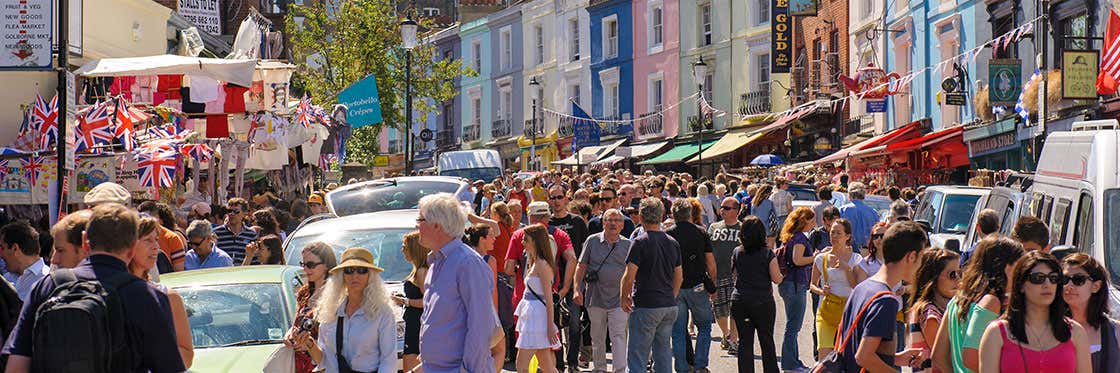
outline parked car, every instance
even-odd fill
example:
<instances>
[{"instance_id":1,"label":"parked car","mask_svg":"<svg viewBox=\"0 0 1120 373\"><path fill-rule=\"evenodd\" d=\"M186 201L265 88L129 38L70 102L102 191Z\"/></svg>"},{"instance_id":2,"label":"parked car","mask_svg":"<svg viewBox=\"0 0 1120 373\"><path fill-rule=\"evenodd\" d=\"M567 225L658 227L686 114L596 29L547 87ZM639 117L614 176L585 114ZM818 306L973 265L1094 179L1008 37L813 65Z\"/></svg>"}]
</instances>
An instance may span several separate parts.
<instances>
[{"instance_id":1,"label":"parked car","mask_svg":"<svg viewBox=\"0 0 1120 373\"><path fill-rule=\"evenodd\" d=\"M1032 184L1027 191L1029 203L1026 212L1043 220L1051 229L1050 241L1053 246L1068 245L1081 252L1088 253L1105 265L1113 279L1120 279L1120 174L1117 169L1120 162L1120 126L1116 120L1074 122L1071 131L1054 132L1047 137ZM1114 316L1120 316L1120 284L1112 280L1110 301Z\"/></svg>"},{"instance_id":2,"label":"parked car","mask_svg":"<svg viewBox=\"0 0 1120 373\"><path fill-rule=\"evenodd\" d=\"M296 310L295 290L304 283L302 270L297 267L274 265L262 265L185 271L162 275L161 283L179 292L185 305L193 341L194 355L191 372L260 372L271 354L281 346L284 335L292 324Z\"/></svg>"},{"instance_id":3,"label":"parked car","mask_svg":"<svg viewBox=\"0 0 1120 373\"><path fill-rule=\"evenodd\" d=\"M337 216L342 216L390 210L413 209L418 207L419 199L427 195L442 193L450 193L456 195L460 200L469 201L473 195L467 180L458 177L444 176L408 176L404 177L387 178L347 185L334 190L326 195L326 204L331 213Z\"/></svg>"},{"instance_id":4,"label":"parked car","mask_svg":"<svg viewBox=\"0 0 1120 373\"><path fill-rule=\"evenodd\" d=\"M473 150L452 151L440 153L437 162L438 175L461 177L472 181L479 180L490 182L502 176L503 165L502 160L498 152L492 149L477 149Z\"/></svg>"},{"instance_id":5,"label":"parked car","mask_svg":"<svg viewBox=\"0 0 1120 373\"><path fill-rule=\"evenodd\" d=\"M972 222L969 226L965 238L961 243L962 251L972 246L979 241L979 233L976 229L976 224L978 220L979 211L986 209L990 209L994 210L1000 214L1000 228L998 232L1003 235L1009 235L1012 229L1021 215L1027 202L1026 195L1021 189L1008 187L997 186L991 189L990 194L982 198L979 202Z\"/></svg>"},{"instance_id":6,"label":"parked car","mask_svg":"<svg viewBox=\"0 0 1120 373\"><path fill-rule=\"evenodd\" d=\"M923 197L919 202L918 207L913 217L919 223L928 223L931 228L930 240L932 245L938 247L946 247L946 243L951 239L956 240L958 250L965 237L969 226L974 220L979 200L990 193L990 188L961 186L940 185L928 187Z\"/></svg>"}]
</instances>

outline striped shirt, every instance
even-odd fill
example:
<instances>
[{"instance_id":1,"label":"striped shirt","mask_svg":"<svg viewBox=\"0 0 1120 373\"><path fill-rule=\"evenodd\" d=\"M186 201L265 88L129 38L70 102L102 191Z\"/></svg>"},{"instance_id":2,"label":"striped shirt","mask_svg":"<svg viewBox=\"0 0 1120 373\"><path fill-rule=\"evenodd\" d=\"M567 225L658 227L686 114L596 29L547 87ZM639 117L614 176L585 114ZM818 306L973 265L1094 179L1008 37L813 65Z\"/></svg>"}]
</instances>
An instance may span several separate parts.
<instances>
[{"instance_id":1,"label":"striped shirt","mask_svg":"<svg viewBox=\"0 0 1120 373\"><path fill-rule=\"evenodd\" d=\"M239 264L243 262L246 254L246 246L250 243L257 239L258 235L254 230L249 227L243 225L240 233L235 235L227 226L228 223L214 227L213 233L217 238L216 244L218 248L227 253L233 260L233 264Z\"/></svg>"}]
</instances>

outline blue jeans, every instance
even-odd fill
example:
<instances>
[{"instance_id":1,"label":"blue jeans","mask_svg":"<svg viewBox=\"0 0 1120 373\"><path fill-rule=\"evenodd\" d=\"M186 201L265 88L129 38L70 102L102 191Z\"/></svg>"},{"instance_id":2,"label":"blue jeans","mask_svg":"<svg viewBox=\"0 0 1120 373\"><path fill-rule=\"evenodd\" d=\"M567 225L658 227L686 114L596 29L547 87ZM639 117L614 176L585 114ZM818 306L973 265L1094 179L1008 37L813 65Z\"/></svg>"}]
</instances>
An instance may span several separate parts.
<instances>
[{"instance_id":1,"label":"blue jeans","mask_svg":"<svg viewBox=\"0 0 1120 373\"><path fill-rule=\"evenodd\" d=\"M652 352L654 373L672 373L672 353L671 344L672 326L677 317L678 308L676 306L659 308L636 308L631 312L628 322L628 333L627 364L629 372L645 372Z\"/></svg>"},{"instance_id":2,"label":"blue jeans","mask_svg":"<svg viewBox=\"0 0 1120 373\"><path fill-rule=\"evenodd\" d=\"M679 373L686 373L690 371L686 356L686 344L690 341L687 331L690 312L697 329L693 370L697 370L707 368L711 341L711 326L714 321L713 308L708 294L702 290L698 292L691 288L682 288L677 299L677 305L678 313L672 329L672 343L675 371Z\"/></svg>"},{"instance_id":3,"label":"blue jeans","mask_svg":"<svg viewBox=\"0 0 1120 373\"><path fill-rule=\"evenodd\" d=\"M805 365L799 360L798 342L798 335L801 329L806 309L806 295L808 291L808 284L797 284L792 280L787 280L778 285L779 293L783 300L787 321L781 351L781 369L786 370L793 370Z\"/></svg>"}]
</instances>

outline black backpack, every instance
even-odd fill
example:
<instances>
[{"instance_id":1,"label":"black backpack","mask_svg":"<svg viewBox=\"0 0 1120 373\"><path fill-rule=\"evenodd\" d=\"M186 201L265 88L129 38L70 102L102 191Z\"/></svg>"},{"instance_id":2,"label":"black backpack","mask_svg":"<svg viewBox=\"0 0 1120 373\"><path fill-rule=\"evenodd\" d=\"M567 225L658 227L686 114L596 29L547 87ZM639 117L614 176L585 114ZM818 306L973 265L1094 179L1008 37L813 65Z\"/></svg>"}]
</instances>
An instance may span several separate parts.
<instances>
[{"instance_id":1,"label":"black backpack","mask_svg":"<svg viewBox=\"0 0 1120 373\"><path fill-rule=\"evenodd\" d=\"M129 346L129 335L125 326L125 310L116 292L125 286L140 279L126 272L120 272L100 281L77 279L71 269L56 269L49 274L55 286L49 297L37 308L33 334L32 372L79 372L100 373L133 371L138 358Z\"/></svg>"}]
</instances>

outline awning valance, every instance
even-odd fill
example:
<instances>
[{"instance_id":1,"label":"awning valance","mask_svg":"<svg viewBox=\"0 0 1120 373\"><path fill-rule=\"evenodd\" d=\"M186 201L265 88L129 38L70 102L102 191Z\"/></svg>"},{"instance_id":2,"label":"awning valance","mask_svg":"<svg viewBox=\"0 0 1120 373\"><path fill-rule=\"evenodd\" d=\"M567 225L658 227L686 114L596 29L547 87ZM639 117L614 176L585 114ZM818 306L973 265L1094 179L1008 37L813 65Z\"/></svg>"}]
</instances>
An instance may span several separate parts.
<instances>
[{"instance_id":1,"label":"awning valance","mask_svg":"<svg viewBox=\"0 0 1120 373\"><path fill-rule=\"evenodd\" d=\"M886 150L892 152L903 151L930 147L946 141L955 140L963 145L963 126L958 126L932 133L925 136L887 145Z\"/></svg>"},{"instance_id":2,"label":"awning valance","mask_svg":"<svg viewBox=\"0 0 1120 373\"><path fill-rule=\"evenodd\" d=\"M239 60L193 57L173 55L158 55L143 57L105 58L91 61L75 71L76 75L95 77L120 76L137 76L166 74L177 75L200 75L245 87L251 86L253 78L253 73L257 66L258 60Z\"/></svg>"},{"instance_id":3,"label":"awning valance","mask_svg":"<svg viewBox=\"0 0 1120 373\"><path fill-rule=\"evenodd\" d=\"M615 150L619 146L627 140L625 139L620 139L604 145L586 147L579 149L579 152L559 161L553 162L553 165L568 166L577 166L581 164L590 164L582 161L579 157L583 155L592 155L596 158L593 162L600 160Z\"/></svg>"},{"instance_id":4,"label":"awning valance","mask_svg":"<svg viewBox=\"0 0 1120 373\"><path fill-rule=\"evenodd\" d=\"M728 154L737 150L747 145L772 132L764 128L757 131L749 131L731 132L726 134L710 147L703 151L700 157L688 161L688 163L693 163L698 162L700 158L711 160Z\"/></svg>"},{"instance_id":5,"label":"awning valance","mask_svg":"<svg viewBox=\"0 0 1120 373\"><path fill-rule=\"evenodd\" d=\"M843 160L853 155L859 151L862 156L870 153L862 151L887 144L896 141L904 140L918 136L921 130L921 125L923 121L915 121L880 135L875 136L856 144L838 151L830 155L814 161L815 164L820 165Z\"/></svg>"},{"instance_id":6,"label":"awning valance","mask_svg":"<svg viewBox=\"0 0 1120 373\"><path fill-rule=\"evenodd\" d=\"M700 146L693 142L685 143L677 143L674 148L654 158L637 163L640 165L649 165L681 162L697 154L702 149L706 149L716 142L718 140L711 140L704 143Z\"/></svg>"},{"instance_id":7,"label":"awning valance","mask_svg":"<svg viewBox=\"0 0 1120 373\"><path fill-rule=\"evenodd\" d=\"M646 157L664 148L668 145L669 141L660 141L650 143L633 145L629 146L629 153L628 158L633 158L637 159ZM616 150L616 154L622 151Z\"/></svg>"}]
</instances>

